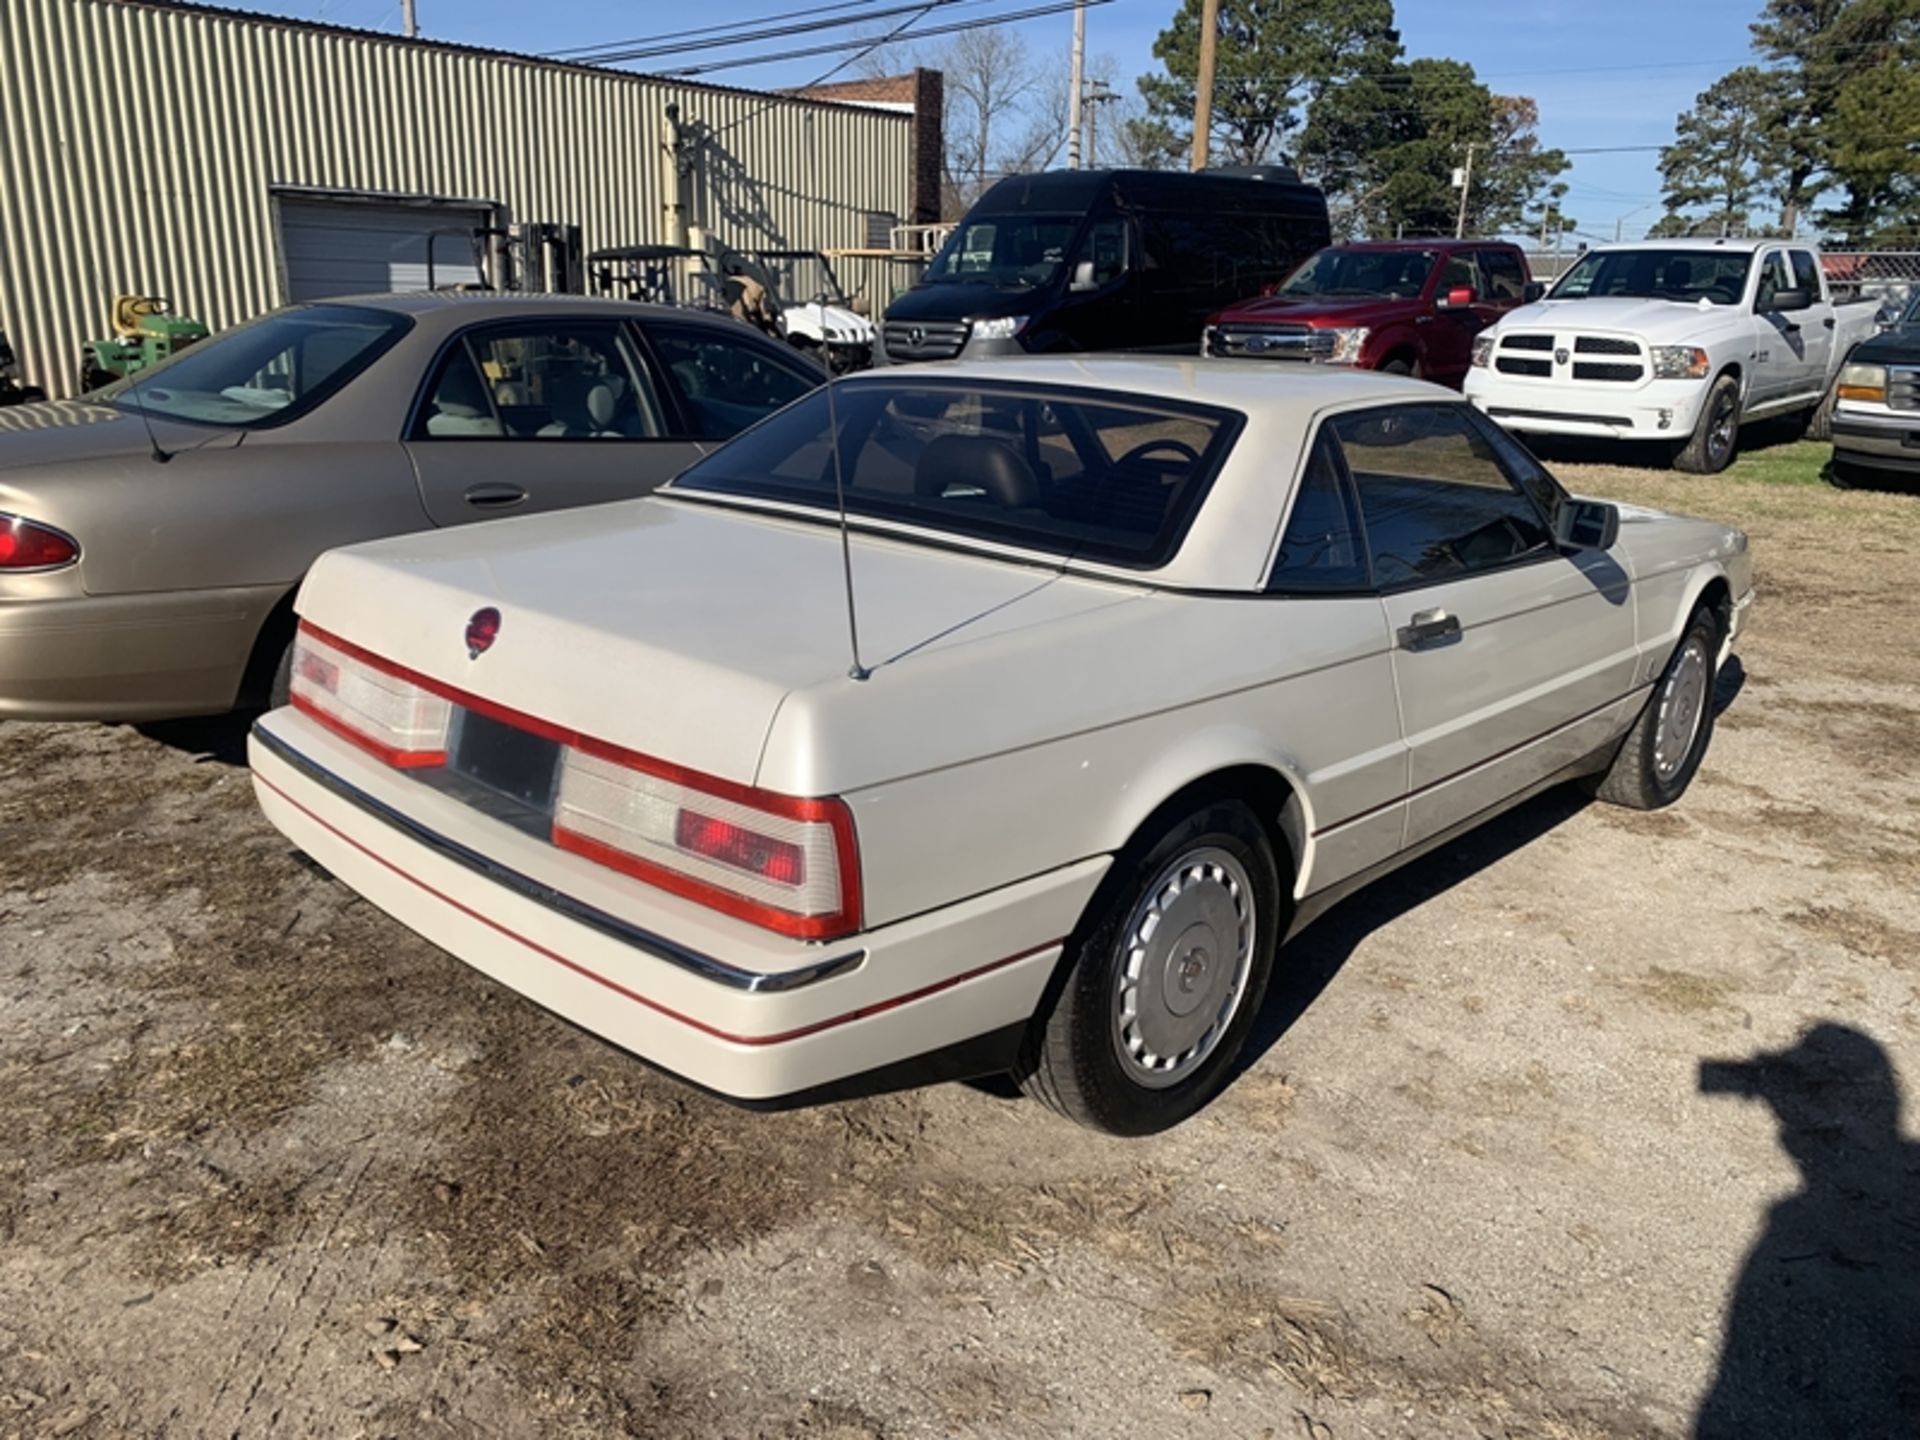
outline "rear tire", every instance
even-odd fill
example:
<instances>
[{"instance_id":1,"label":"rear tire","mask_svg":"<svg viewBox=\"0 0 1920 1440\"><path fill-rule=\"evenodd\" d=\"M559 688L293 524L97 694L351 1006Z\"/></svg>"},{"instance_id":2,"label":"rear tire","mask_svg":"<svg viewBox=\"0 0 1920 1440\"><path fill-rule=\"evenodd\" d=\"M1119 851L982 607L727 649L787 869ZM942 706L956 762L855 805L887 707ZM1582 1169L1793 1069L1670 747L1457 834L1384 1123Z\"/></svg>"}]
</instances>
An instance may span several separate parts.
<instances>
[{"instance_id":1,"label":"rear tire","mask_svg":"<svg viewBox=\"0 0 1920 1440\"><path fill-rule=\"evenodd\" d=\"M1738 381L1731 375L1720 375L1711 386L1691 436L1674 455L1674 468L1691 473L1715 474L1725 470L1737 453L1740 418L1740 394Z\"/></svg>"},{"instance_id":2,"label":"rear tire","mask_svg":"<svg viewBox=\"0 0 1920 1440\"><path fill-rule=\"evenodd\" d=\"M1239 801L1222 799L1140 834L1120 855L1067 945L1062 981L1036 1016L1024 1047L1018 1074L1025 1093L1077 1123L1117 1135L1142 1136L1172 1127L1204 1107L1229 1079L1263 1002L1285 916L1284 894L1273 846L1255 815Z\"/></svg>"},{"instance_id":3,"label":"rear tire","mask_svg":"<svg viewBox=\"0 0 1920 1440\"><path fill-rule=\"evenodd\" d=\"M1820 442L1830 441L1832 437L1832 423L1837 397L1836 386L1830 386L1820 401L1809 413L1803 435L1804 439Z\"/></svg>"},{"instance_id":4,"label":"rear tire","mask_svg":"<svg viewBox=\"0 0 1920 1440\"><path fill-rule=\"evenodd\" d=\"M1633 809L1650 810L1670 805L1684 793L1704 757L1714 726L1713 702L1718 660L1723 642L1719 617L1711 606L1702 605L1694 611L1673 654L1612 763L1591 788L1599 800Z\"/></svg>"}]
</instances>

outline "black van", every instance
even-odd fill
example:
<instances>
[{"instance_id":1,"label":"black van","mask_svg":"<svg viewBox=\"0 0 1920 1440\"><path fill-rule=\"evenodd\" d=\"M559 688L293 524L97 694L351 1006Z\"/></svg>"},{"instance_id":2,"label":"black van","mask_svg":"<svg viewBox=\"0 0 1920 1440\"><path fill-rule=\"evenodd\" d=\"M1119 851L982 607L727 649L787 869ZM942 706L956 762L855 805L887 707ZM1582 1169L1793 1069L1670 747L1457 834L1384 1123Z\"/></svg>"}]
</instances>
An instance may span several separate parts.
<instances>
[{"instance_id":1,"label":"black van","mask_svg":"<svg viewBox=\"0 0 1920 1440\"><path fill-rule=\"evenodd\" d=\"M1325 196L1284 166L1188 172L1064 171L1004 178L974 204L917 284L887 307L882 327L881 363L1051 351L1154 350L1196 352L1208 316L1285 278L1299 262L1332 241Z\"/></svg>"}]
</instances>

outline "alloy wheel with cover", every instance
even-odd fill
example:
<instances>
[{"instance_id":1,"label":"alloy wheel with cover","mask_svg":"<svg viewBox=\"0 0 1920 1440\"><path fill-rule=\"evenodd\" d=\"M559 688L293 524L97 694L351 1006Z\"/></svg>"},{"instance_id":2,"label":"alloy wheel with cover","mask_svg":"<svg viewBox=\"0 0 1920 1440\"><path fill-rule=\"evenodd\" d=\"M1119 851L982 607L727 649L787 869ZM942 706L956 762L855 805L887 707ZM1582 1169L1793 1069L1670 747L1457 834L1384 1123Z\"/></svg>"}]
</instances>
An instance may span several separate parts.
<instances>
[{"instance_id":1,"label":"alloy wheel with cover","mask_svg":"<svg viewBox=\"0 0 1920 1440\"><path fill-rule=\"evenodd\" d=\"M1632 809L1656 809L1675 802L1685 792L1705 753L1713 729L1716 670L1722 645L1721 621L1714 608L1703 603L1693 613L1679 643L1611 765L1592 788L1597 798Z\"/></svg>"},{"instance_id":2,"label":"alloy wheel with cover","mask_svg":"<svg viewBox=\"0 0 1920 1440\"><path fill-rule=\"evenodd\" d=\"M1142 833L1122 852L1068 947L1058 991L1037 1017L1021 1065L1022 1086L1031 1095L1077 1122L1116 1134L1147 1135L1180 1122L1210 1101L1230 1075L1263 1000L1284 919L1284 899L1274 845L1245 803L1222 799Z\"/></svg>"}]
</instances>

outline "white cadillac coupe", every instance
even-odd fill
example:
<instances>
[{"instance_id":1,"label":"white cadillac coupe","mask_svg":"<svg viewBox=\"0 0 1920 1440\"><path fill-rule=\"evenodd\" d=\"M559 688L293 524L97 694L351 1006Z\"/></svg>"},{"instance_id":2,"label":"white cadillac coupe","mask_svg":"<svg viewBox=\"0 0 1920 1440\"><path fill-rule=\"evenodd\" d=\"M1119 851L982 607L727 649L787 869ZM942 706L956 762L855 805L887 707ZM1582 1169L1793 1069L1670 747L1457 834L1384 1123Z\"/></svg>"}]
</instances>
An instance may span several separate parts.
<instances>
[{"instance_id":1,"label":"white cadillac coupe","mask_svg":"<svg viewBox=\"0 0 1920 1440\"><path fill-rule=\"evenodd\" d=\"M1584 776L1604 800L1654 808L1684 792L1709 740L1715 677L1752 599L1746 537L1724 526L1569 497L1525 450L1454 394L1393 376L1166 359L1016 360L877 371L797 401L646 499L377 542L326 554L304 584L290 704L257 723L250 753L264 811L299 847L400 920L501 982L645 1059L737 1101L786 1102L918 1078L1010 1071L1055 1110L1111 1132L1148 1133L1194 1113L1230 1078L1284 939L1353 889L1548 785Z\"/></svg>"}]
</instances>

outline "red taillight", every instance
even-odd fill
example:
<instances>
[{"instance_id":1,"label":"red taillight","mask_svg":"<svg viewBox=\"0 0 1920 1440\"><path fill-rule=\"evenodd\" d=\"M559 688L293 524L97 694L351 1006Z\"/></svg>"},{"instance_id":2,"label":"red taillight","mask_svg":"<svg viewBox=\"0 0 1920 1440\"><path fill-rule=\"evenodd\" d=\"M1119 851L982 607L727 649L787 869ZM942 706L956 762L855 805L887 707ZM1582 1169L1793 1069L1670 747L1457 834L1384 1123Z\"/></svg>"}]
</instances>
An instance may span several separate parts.
<instances>
[{"instance_id":1,"label":"red taillight","mask_svg":"<svg viewBox=\"0 0 1920 1440\"><path fill-rule=\"evenodd\" d=\"M684 809L677 816L675 841L680 849L787 886L800 886L805 880L805 852L800 846L766 836L745 827Z\"/></svg>"},{"instance_id":2,"label":"red taillight","mask_svg":"<svg viewBox=\"0 0 1920 1440\"><path fill-rule=\"evenodd\" d=\"M452 714L452 703L421 685L414 677L365 651L303 622L297 633L291 669L290 700L297 709L391 765L402 768L424 768L444 765Z\"/></svg>"},{"instance_id":3,"label":"red taillight","mask_svg":"<svg viewBox=\"0 0 1920 1440\"><path fill-rule=\"evenodd\" d=\"M850 811L843 801L829 798L795 798L723 782L576 736L564 754L551 838L556 845L664 889L781 934L810 939L835 938L860 927L858 860Z\"/></svg>"},{"instance_id":4,"label":"red taillight","mask_svg":"<svg viewBox=\"0 0 1920 1440\"><path fill-rule=\"evenodd\" d=\"M79 556L79 546L62 532L13 516L0 514L0 570L38 570L56 568L73 563Z\"/></svg>"}]
</instances>

